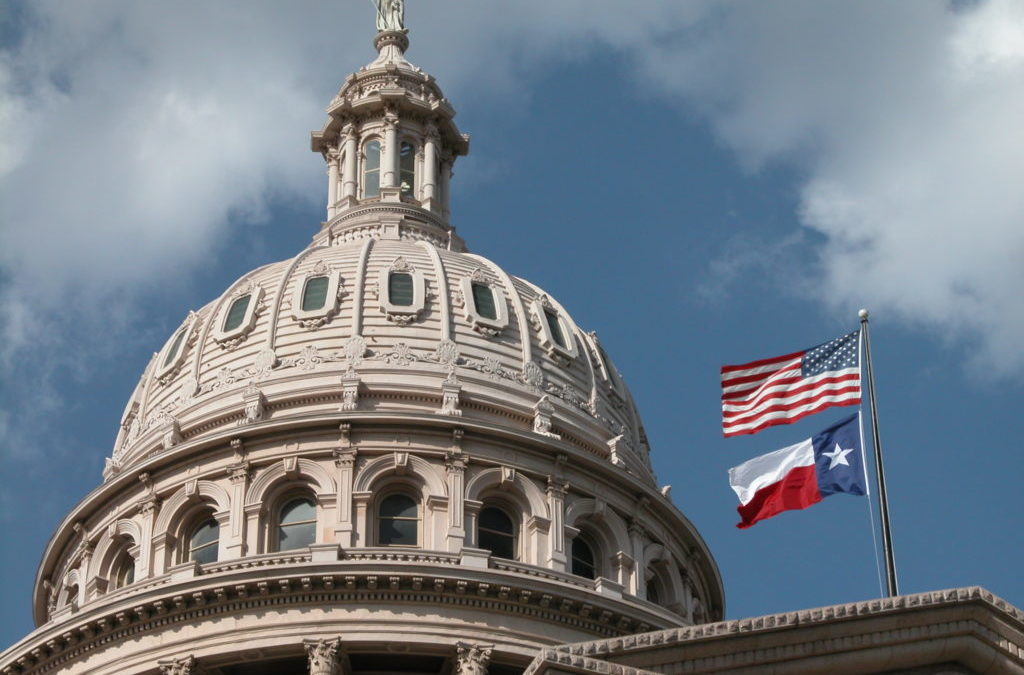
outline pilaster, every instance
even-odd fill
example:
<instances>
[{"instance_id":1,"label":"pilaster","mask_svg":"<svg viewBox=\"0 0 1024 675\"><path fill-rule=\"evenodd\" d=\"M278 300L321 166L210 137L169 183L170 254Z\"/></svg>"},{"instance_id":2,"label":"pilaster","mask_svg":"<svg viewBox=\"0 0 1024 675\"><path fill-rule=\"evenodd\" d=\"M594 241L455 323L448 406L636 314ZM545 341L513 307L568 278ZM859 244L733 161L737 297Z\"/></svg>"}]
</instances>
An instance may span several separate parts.
<instances>
[{"instance_id":1,"label":"pilaster","mask_svg":"<svg viewBox=\"0 0 1024 675\"><path fill-rule=\"evenodd\" d=\"M354 467L357 456L358 449L352 445L350 438L351 428L351 423L344 423L339 426L340 436L339 446L334 450L337 488L337 522L335 526L336 539L344 549L355 545L355 532L353 518L353 508L352 491L354 479Z\"/></svg>"},{"instance_id":2,"label":"pilaster","mask_svg":"<svg viewBox=\"0 0 1024 675\"><path fill-rule=\"evenodd\" d=\"M234 462L226 468L226 472L229 476L231 487L231 502L227 542L225 549L226 559L234 559L242 557L246 554L246 536L244 505L244 499L247 488L250 472L250 464L245 459L245 449L242 439L236 438L229 441L234 454Z\"/></svg>"}]
</instances>

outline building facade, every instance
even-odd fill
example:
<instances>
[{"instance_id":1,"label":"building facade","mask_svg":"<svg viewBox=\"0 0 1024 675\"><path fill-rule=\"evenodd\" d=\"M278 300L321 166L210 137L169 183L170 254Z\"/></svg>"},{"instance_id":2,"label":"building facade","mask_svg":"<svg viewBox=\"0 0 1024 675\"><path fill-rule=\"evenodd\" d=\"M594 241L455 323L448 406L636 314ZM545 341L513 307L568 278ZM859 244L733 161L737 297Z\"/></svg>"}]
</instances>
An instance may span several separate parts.
<instances>
[{"instance_id":1,"label":"building facade","mask_svg":"<svg viewBox=\"0 0 1024 675\"><path fill-rule=\"evenodd\" d=\"M819 672L843 654L853 654L850 672L956 667L979 673L986 654L993 672L1022 672L1021 613L981 591L956 591L929 602L900 599L882 605L724 623L723 586L716 564L699 534L654 480L643 426L628 389L595 335L581 330L553 296L469 250L448 221L451 167L470 147L435 79L408 61L399 1L378 17L377 58L345 80L311 146L327 162L327 216L309 246L294 257L256 269L185 319L151 360L129 400L101 484L64 519L45 550L34 592L35 631L0 655L2 675L69 673L260 675L413 673L674 672L757 668ZM916 620L925 636L970 610L977 626L964 627L964 658L950 647L938 655L906 635L907 658L867 658L868 650L848 650L850 639L895 648L874 636Z\"/></svg>"}]
</instances>

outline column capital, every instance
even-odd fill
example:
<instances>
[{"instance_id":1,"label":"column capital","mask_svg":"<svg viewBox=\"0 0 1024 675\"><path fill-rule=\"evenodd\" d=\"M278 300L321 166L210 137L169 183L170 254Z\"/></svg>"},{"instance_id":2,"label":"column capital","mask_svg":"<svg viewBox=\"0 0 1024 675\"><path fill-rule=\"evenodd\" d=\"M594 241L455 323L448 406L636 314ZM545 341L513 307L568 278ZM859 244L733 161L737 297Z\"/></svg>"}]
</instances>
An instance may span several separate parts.
<instances>
[{"instance_id":1,"label":"column capital","mask_svg":"<svg viewBox=\"0 0 1024 675\"><path fill-rule=\"evenodd\" d=\"M342 675L341 662L341 638L337 637L332 639L304 640L304 644L308 658L310 675Z\"/></svg>"},{"instance_id":2,"label":"column capital","mask_svg":"<svg viewBox=\"0 0 1024 675\"><path fill-rule=\"evenodd\" d=\"M456 660L455 675L487 675L488 667L494 645L462 642L456 642L457 651Z\"/></svg>"},{"instance_id":3,"label":"column capital","mask_svg":"<svg viewBox=\"0 0 1024 675\"><path fill-rule=\"evenodd\" d=\"M158 666L162 675L195 675L198 671L198 664L197 660L194 656L191 655L175 659L158 661Z\"/></svg>"}]
</instances>

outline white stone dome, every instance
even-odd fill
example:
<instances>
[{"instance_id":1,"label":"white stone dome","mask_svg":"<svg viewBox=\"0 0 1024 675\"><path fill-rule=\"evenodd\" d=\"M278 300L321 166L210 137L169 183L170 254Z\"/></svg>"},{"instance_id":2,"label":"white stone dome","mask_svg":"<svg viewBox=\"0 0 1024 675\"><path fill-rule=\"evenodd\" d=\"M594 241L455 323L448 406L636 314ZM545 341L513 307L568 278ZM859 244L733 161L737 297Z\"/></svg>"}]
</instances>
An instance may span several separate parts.
<instances>
[{"instance_id":1,"label":"white stone dome","mask_svg":"<svg viewBox=\"0 0 1024 675\"><path fill-rule=\"evenodd\" d=\"M447 424L453 418L555 435L652 482L642 427L628 390L593 333L583 332L559 303L537 286L510 275L482 256L437 246L421 223L424 213L410 206L400 215L391 206L392 223L383 223L371 207L349 215L342 238L326 228L309 247L294 258L261 267L236 281L223 295L187 317L149 364L127 407L107 477L182 442L238 433L238 427L346 411L361 417L368 413L437 417ZM387 278L396 271L412 279L415 296L410 306L391 305L387 299ZM311 278L328 292L321 309L302 311L303 294ZM475 292L492 295L491 319L477 312ZM224 330L235 304L235 327Z\"/></svg>"}]
</instances>

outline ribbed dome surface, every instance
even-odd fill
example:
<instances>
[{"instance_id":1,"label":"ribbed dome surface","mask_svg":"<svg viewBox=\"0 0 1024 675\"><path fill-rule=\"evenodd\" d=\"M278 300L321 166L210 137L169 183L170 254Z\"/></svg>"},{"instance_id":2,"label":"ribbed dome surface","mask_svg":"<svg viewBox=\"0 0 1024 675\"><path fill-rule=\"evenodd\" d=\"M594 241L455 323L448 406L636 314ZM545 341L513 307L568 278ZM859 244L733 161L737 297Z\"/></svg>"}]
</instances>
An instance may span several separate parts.
<instances>
[{"instance_id":1,"label":"ribbed dome surface","mask_svg":"<svg viewBox=\"0 0 1024 675\"><path fill-rule=\"evenodd\" d=\"M414 220L388 225L369 213L366 228L346 227L345 237L320 236L298 256L257 269L235 282L222 296L187 317L148 366L125 411L107 477L172 446L249 425L341 411L462 417L555 435L652 482L644 436L629 393L595 337L579 329L564 308L533 284L509 275L485 257L444 249L423 237ZM411 305L389 304L388 280L396 274L412 285ZM479 308L473 294L490 290L495 306ZM308 283L313 279L328 295L320 309L307 310L320 299Z\"/></svg>"}]
</instances>

